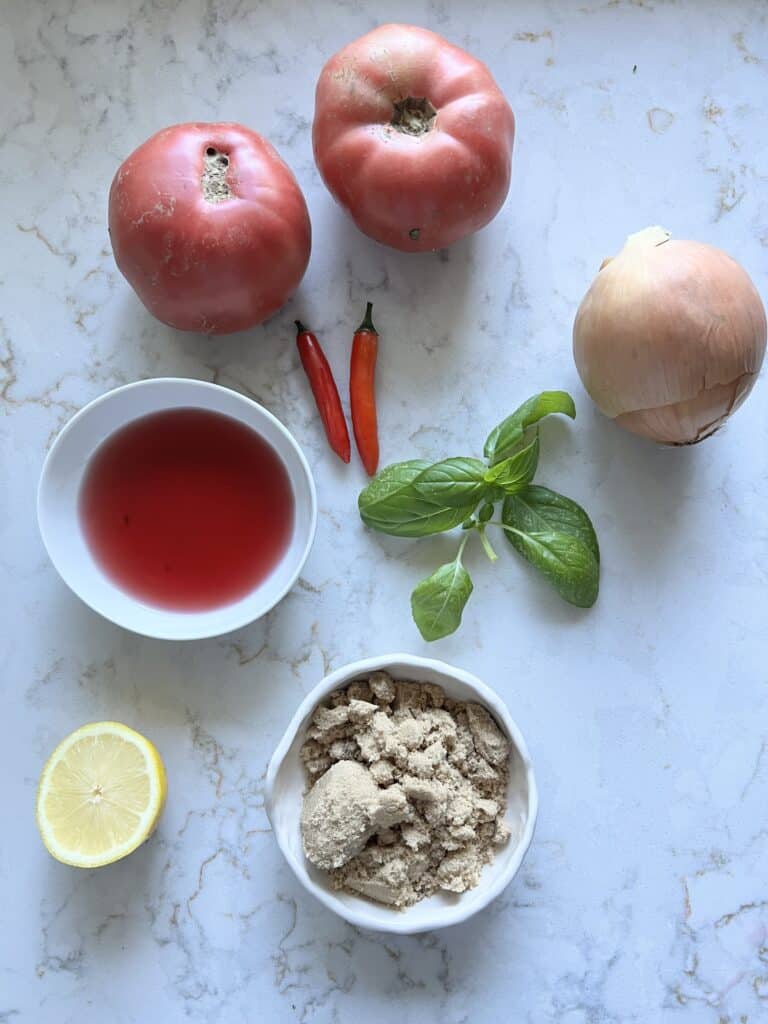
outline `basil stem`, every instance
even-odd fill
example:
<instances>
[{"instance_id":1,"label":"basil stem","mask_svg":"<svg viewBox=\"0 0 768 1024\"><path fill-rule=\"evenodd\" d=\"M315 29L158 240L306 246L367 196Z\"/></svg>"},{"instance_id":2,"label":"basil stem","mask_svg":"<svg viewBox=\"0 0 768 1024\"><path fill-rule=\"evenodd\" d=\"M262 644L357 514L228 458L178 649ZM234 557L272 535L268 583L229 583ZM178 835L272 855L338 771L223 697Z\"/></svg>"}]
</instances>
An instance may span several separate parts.
<instances>
[{"instance_id":1,"label":"basil stem","mask_svg":"<svg viewBox=\"0 0 768 1024\"><path fill-rule=\"evenodd\" d=\"M477 531L485 553L488 558L492 563L498 561L498 556L492 546L487 536L484 523L477 526Z\"/></svg>"}]
</instances>

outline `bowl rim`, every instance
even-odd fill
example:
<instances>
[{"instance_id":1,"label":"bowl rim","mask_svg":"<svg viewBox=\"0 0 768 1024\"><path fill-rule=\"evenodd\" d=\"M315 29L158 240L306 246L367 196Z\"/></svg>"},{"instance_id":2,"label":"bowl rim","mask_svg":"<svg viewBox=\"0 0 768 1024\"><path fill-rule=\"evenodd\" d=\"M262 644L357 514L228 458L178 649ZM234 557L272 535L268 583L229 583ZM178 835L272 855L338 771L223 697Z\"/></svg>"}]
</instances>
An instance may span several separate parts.
<instances>
[{"instance_id":1,"label":"bowl rim","mask_svg":"<svg viewBox=\"0 0 768 1024\"><path fill-rule=\"evenodd\" d=\"M277 745L268 765L264 787L264 806L277 843L286 861L302 886L329 909L353 925L375 931L399 934L413 934L450 926L467 920L491 903L511 882L519 870L533 839L538 813L538 789L527 743L501 696L475 675L441 660L399 652L355 660L327 674L303 699ZM441 673L467 685L503 724L523 763L528 791L528 817L516 849L505 871L491 884L484 888L483 897L464 909L461 901L438 912L434 923L414 925L408 921L408 910L392 910L392 924L384 925L378 920L373 921L366 910L346 906L328 889L303 876L291 850L287 847L274 823L273 816L276 805L275 786L278 773L305 719L326 695L357 676L379 670L385 670L397 663Z\"/></svg>"},{"instance_id":2,"label":"bowl rim","mask_svg":"<svg viewBox=\"0 0 768 1024\"><path fill-rule=\"evenodd\" d=\"M36 493L36 515L39 532L47 554L61 580L86 606L108 621L137 635L155 639L181 642L214 638L240 629L263 617L277 605L295 585L311 551L316 536L318 513L316 486L310 465L299 443L285 425L272 413L259 403L240 392L222 385L191 377L163 376L146 378L113 388L88 402L73 415L57 433L42 463ZM63 571L45 527L45 490L58 449L65 438L80 422L96 408L112 400L118 395L133 390L157 388L159 386L182 387L195 391L225 393L256 412L258 416L271 423L294 451L308 486L309 494L309 521L306 541L297 560L296 568L269 606L256 614L244 607L243 613L223 628L218 626L200 629L180 636L171 629L153 629L141 628L108 614L89 599L76 582ZM132 422L132 418L126 418L115 430ZM205 613L174 613L192 616ZM138 599L128 595L129 599L142 604ZM196 407L204 409L209 407L202 404Z\"/></svg>"}]
</instances>

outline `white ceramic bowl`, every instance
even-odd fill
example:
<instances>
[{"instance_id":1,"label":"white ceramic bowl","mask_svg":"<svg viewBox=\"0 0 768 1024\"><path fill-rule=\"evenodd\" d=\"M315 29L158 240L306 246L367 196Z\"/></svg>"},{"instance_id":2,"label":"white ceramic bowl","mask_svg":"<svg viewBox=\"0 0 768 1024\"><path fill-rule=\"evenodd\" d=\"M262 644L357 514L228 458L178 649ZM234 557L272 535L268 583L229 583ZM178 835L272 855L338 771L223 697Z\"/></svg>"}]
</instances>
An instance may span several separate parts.
<instances>
[{"instance_id":1,"label":"white ceramic bowl","mask_svg":"<svg viewBox=\"0 0 768 1024\"><path fill-rule=\"evenodd\" d=\"M435 929L462 922L483 908L502 892L518 871L532 839L538 808L537 789L526 743L504 703L495 692L471 674L439 661L403 654L390 654L354 662L330 674L309 693L299 708L272 756L266 776L265 805L278 845L296 876L306 889L329 908L354 925L374 930L405 934ZM509 841L483 871L479 884L461 895L437 894L405 910L395 910L354 895L333 891L324 872L311 865L303 855L300 831L300 815L306 780L299 753L310 717L318 704L330 693L377 670L386 670L396 679L438 683L451 698L480 702L490 710L511 741L510 772L506 821L512 833Z\"/></svg>"},{"instance_id":2,"label":"white ceramic bowl","mask_svg":"<svg viewBox=\"0 0 768 1024\"><path fill-rule=\"evenodd\" d=\"M111 621L137 633L162 639L183 640L216 636L244 626L270 611L293 586L310 552L316 529L316 494L311 472L300 447L285 427L266 409L239 393L217 385L185 378L158 378L134 383L112 390L84 407L64 426L46 457L39 483L37 509L40 530L47 552L63 580L85 603ZM103 572L87 545L78 516L78 497L84 471L97 446L115 430L146 414L179 407L192 407L223 413L254 429L274 449L287 471L294 496L294 531L287 550L271 574L241 600L211 610L188 612L154 607L125 592Z\"/></svg>"}]
</instances>

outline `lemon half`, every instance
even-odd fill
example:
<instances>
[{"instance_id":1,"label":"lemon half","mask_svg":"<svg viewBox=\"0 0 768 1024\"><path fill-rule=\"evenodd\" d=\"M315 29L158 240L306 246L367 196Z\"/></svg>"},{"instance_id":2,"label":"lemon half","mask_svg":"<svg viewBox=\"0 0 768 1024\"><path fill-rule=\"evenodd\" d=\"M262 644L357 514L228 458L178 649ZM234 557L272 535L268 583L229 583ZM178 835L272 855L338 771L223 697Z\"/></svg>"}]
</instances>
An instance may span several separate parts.
<instances>
[{"instance_id":1,"label":"lemon half","mask_svg":"<svg viewBox=\"0 0 768 1024\"><path fill-rule=\"evenodd\" d=\"M151 742L131 728L115 722L99 722L85 725L73 732L57 746L43 769L37 795L37 822L44 843L51 856L66 864L84 868L97 867L112 863L128 855L146 840L154 830L164 805L167 788L165 771L159 753Z\"/></svg>"}]
</instances>

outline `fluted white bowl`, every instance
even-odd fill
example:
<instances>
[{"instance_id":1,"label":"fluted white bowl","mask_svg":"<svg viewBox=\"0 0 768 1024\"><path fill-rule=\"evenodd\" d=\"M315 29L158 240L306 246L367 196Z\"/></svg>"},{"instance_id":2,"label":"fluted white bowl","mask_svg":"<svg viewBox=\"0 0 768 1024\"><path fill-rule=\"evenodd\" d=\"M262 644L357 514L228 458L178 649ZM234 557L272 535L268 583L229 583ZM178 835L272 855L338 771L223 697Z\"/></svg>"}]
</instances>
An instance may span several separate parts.
<instances>
[{"instance_id":1,"label":"fluted white bowl","mask_svg":"<svg viewBox=\"0 0 768 1024\"><path fill-rule=\"evenodd\" d=\"M416 933L461 923L485 907L504 890L518 872L532 839L538 808L537 788L526 742L503 701L495 691L468 672L436 660L399 653L359 660L330 673L310 691L296 712L272 756L266 776L265 805L279 847L300 883L316 898L353 925L374 930L404 934ZM303 853L300 830L300 814L307 782L300 754L309 721L317 705L332 692L380 669L389 672L393 678L439 684L451 698L484 704L510 740L509 785L505 820L511 831L510 839L483 870L478 886L461 894L439 893L401 911L331 888L327 874L309 863Z\"/></svg>"}]
</instances>

